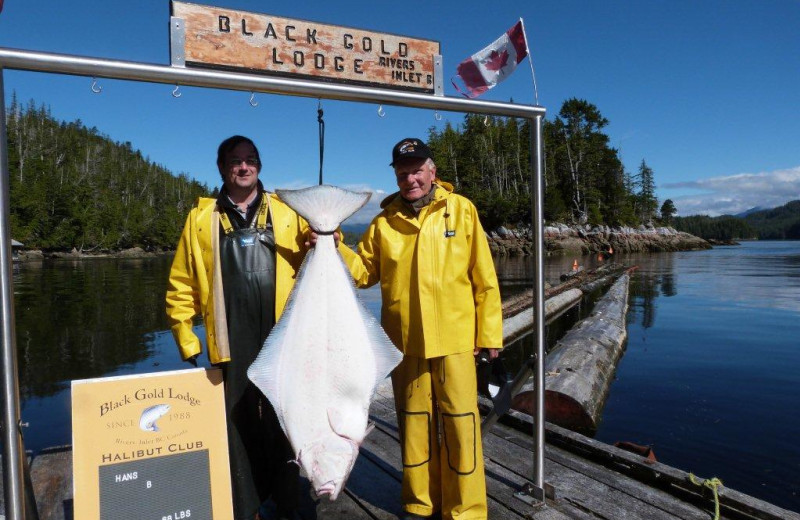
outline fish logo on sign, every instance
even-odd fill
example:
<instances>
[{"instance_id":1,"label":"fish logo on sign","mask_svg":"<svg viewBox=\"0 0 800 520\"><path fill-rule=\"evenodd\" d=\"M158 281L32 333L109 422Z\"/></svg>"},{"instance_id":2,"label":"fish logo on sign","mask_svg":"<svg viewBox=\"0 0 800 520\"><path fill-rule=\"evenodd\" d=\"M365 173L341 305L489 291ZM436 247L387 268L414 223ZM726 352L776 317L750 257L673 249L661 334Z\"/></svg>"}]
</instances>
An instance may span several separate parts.
<instances>
[{"instance_id":1,"label":"fish logo on sign","mask_svg":"<svg viewBox=\"0 0 800 520\"><path fill-rule=\"evenodd\" d=\"M156 421L164 415L170 410L170 406L166 404L159 404L146 408L142 413L139 423L140 429L147 431L156 432L160 431L156 423Z\"/></svg>"}]
</instances>

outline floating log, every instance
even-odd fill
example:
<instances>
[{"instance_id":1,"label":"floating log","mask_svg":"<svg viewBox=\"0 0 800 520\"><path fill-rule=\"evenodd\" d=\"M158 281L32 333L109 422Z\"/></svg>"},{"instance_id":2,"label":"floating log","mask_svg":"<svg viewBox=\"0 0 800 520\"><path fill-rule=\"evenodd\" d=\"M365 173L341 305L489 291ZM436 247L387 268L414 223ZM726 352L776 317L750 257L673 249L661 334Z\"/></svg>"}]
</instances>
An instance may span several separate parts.
<instances>
[{"instance_id":1,"label":"floating log","mask_svg":"<svg viewBox=\"0 0 800 520\"><path fill-rule=\"evenodd\" d=\"M617 364L621 356L626 335L625 319L627 304L629 277L627 273L621 276L595 306L591 315L574 327L558 342L545 361L545 415L548 421L572 430L582 432L592 432L596 430ZM512 398L512 407L531 414L534 407L533 388L530 384L525 386Z\"/></svg>"},{"instance_id":2,"label":"floating log","mask_svg":"<svg viewBox=\"0 0 800 520\"><path fill-rule=\"evenodd\" d=\"M573 276L568 280L555 286L546 286L544 294L546 300L556 295L574 288L579 288L585 293L591 291L586 289L591 283L606 284L610 283L626 270L626 266L611 263L604 265L592 270L586 271L581 270L577 275ZM503 300L503 317L507 318L529 308L533 305L533 293L532 288Z\"/></svg>"},{"instance_id":3,"label":"floating log","mask_svg":"<svg viewBox=\"0 0 800 520\"><path fill-rule=\"evenodd\" d=\"M522 336L534 326L534 317L533 312L526 312L523 311L503 320L503 329L504 343L509 343ZM545 322L556 316L575 305L581 300L583 293L580 289L575 288L554 296L545 301Z\"/></svg>"},{"instance_id":4,"label":"floating log","mask_svg":"<svg viewBox=\"0 0 800 520\"><path fill-rule=\"evenodd\" d=\"M579 266L575 265L572 271L565 273L560 276L560 279L562 282L577 276L584 271L584 270L583 266Z\"/></svg>"},{"instance_id":5,"label":"floating log","mask_svg":"<svg viewBox=\"0 0 800 520\"><path fill-rule=\"evenodd\" d=\"M570 308L579 303L583 295L603 286L611 283L626 269L623 265L609 264L588 272L581 272L579 277L574 277L570 281L545 289L545 323L548 323ZM503 322L504 344L508 344L522 336L534 327L533 314L531 310L533 303L532 289L503 301Z\"/></svg>"}]
</instances>

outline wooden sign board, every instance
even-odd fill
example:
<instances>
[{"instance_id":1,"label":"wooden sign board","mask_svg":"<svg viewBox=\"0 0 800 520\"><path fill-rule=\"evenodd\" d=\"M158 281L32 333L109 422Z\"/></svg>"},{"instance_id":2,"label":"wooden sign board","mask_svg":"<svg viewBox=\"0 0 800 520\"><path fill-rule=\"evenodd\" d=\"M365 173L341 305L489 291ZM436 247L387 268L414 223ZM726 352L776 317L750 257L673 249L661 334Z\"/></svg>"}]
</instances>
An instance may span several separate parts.
<instances>
[{"instance_id":1,"label":"wooden sign board","mask_svg":"<svg viewBox=\"0 0 800 520\"><path fill-rule=\"evenodd\" d=\"M80 519L117 520L121 518L144 518L156 520L228 520L233 519L230 474L222 377L220 369L192 369L168 372L77 381L72 382L74 517Z\"/></svg>"},{"instance_id":2,"label":"wooden sign board","mask_svg":"<svg viewBox=\"0 0 800 520\"><path fill-rule=\"evenodd\" d=\"M438 42L280 17L272 15L172 1L173 28L171 32L173 51L173 65L177 65L175 46L183 42L183 52L179 54L186 66L210 67L280 75L433 93L441 78L436 76L435 69L441 68L440 46ZM183 27L183 33L176 36L175 27ZM434 63L438 59L439 67Z\"/></svg>"}]
</instances>

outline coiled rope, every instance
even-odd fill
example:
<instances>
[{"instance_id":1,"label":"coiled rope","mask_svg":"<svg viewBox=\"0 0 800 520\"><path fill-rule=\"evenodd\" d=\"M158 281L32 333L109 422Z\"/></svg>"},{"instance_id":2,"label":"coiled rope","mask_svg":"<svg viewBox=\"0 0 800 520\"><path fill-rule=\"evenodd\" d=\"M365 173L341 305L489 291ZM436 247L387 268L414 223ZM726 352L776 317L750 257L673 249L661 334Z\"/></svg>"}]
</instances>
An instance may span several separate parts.
<instances>
[{"instance_id":1,"label":"coiled rope","mask_svg":"<svg viewBox=\"0 0 800 520\"><path fill-rule=\"evenodd\" d=\"M713 520L719 520L720 516L720 506L719 501L718 488L723 485L722 481L716 477L702 480L697 478L693 473L689 473L689 478L692 483L698 486L708 488L713 492L715 505L714 518Z\"/></svg>"}]
</instances>

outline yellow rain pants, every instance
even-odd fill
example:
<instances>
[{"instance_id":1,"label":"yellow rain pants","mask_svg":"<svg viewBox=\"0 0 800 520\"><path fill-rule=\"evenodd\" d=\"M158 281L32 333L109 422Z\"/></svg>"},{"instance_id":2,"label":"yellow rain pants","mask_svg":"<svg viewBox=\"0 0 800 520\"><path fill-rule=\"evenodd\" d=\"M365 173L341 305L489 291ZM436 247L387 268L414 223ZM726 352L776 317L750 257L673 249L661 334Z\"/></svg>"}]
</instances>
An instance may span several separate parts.
<instances>
[{"instance_id":1,"label":"yellow rain pants","mask_svg":"<svg viewBox=\"0 0 800 520\"><path fill-rule=\"evenodd\" d=\"M394 393L401 436L403 470L402 501L406 512L427 516L441 510L443 519L487 519L487 503L477 397L475 361L471 351L428 359L406 356L392 374Z\"/></svg>"}]
</instances>

